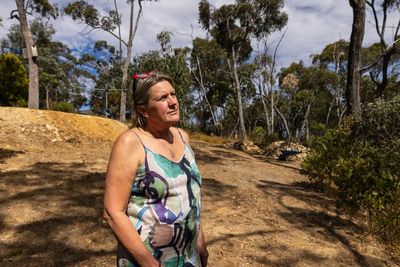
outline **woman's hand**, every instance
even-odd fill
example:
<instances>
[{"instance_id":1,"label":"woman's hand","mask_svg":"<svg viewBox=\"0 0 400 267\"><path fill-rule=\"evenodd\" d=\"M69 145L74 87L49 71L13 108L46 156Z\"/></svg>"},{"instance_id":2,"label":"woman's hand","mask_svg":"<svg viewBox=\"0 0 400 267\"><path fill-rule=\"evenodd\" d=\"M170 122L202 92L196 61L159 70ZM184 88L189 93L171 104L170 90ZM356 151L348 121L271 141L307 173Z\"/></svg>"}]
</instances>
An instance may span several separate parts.
<instances>
[{"instance_id":1,"label":"woman's hand","mask_svg":"<svg viewBox=\"0 0 400 267\"><path fill-rule=\"evenodd\" d=\"M204 237L203 232L201 227L200 229L200 233L198 241L198 249L202 267L206 267L207 266L209 254L207 248Z\"/></svg>"},{"instance_id":2,"label":"woman's hand","mask_svg":"<svg viewBox=\"0 0 400 267\"><path fill-rule=\"evenodd\" d=\"M206 245L205 245L201 247L199 247L199 253L201 262L201 266L204 267L208 266L207 265L208 259L209 256L208 251L206 247Z\"/></svg>"}]
</instances>

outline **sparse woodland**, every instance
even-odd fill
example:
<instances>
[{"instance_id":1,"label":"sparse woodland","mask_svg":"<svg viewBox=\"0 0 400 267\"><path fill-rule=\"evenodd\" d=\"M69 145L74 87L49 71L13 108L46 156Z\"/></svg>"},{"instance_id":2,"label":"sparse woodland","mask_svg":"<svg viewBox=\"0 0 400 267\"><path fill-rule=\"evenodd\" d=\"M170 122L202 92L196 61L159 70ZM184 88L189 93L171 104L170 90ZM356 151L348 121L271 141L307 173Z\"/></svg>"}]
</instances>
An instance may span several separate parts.
<instances>
[{"instance_id":1,"label":"sparse woodland","mask_svg":"<svg viewBox=\"0 0 400 267\"><path fill-rule=\"evenodd\" d=\"M83 106L89 107L91 114L129 123L131 105L129 87L133 74L156 70L169 74L174 80L181 106L181 127L191 131L227 138L237 138L243 144L250 141L262 148L277 140L303 144L312 150L302 163L302 171L319 190L337 199L338 206L350 214L363 214L372 233L377 234L383 242L398 245L400 240L400 106L400 47L399 40L400 18L395 26L387 25L387 18L391 16L400 17L400 1L349 0L347 4L351 6L354 15L351 35L326 45L319 53L311 55L312 63L294 62L278 69L279 46L285 39L285 27L291 18L283 11L284 0L237 0L232 3L215 7L206 0L200 0L198 4L198 21L206 35L205 39L194 36L190 47L172 47L174 34L161 28L157 38L160 49L137 54L132 45L138 37L136 33L143 10L142 1L109 1L112 9L107 13L85 1L66 1L65 6L56 6L49 0L15 0L18 8L9 12L16 23L9 28L6 36L0 36L0 106L25 107L80 113ZM54 38L56 32L49 18L56 19L62 14L82 23L82 28L87 31L98 30L107 32L119 41L117 48L104 40L95 40L89 50L73 53L72 48ZM363 47L366 12L371 15L376 31L376 42ZM121 18L118 9L131 9L131 17ZM128 37L121 36L121 26L129 29ZM281 33L279 40L272 40L270 35L275 32Z\"/></svg>"}]
</instances>

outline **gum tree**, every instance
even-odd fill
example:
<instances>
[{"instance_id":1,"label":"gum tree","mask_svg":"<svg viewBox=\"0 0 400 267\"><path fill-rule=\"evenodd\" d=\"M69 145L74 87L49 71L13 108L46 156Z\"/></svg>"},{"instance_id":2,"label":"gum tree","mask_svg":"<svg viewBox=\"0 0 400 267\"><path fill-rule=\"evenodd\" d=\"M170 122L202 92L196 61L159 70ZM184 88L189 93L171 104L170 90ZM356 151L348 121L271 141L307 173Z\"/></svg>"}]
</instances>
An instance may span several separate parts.
<instances>
[{"instance_id":1,"label":"gum tree","mask_svg":"<svg viewBox=\"0 0 400 267\"><path fill-rule=\"evenodd\" d=\"M239 118L241 142L245 143L247 138L243 113L242 94L242 87L238 72L241 64L248 60L252 52L251 41L254 38L259 40L277 30L281 30L287 23L287 14L281 11L283 7L283 0L236 0L234 4L223 5L218 8L214 7L206 0L201 0L199 4L199 10L200 22L203 28L208 31L221 47L225 49L228 56L228 65L233 81L237 96L238 116Z\"/></svg>"},{"instance_id":2,"label":"gum tree","mask_svg":"<svg viewBox=\"0 0 400 267\"><path fill-rule=\"evenodd\" d=\"M121 35L122 20L118 9L118 5L116 0L113 1L114 5L114 9L110 11L105 16L101 16L100 11L94 6L83 0L79 0L68 4L64 9L65 13L71 16L73 20L82 22L83 23L90 27L90 31L99 29L108 33L117 39L120 44L120 54L122 57L122 45L124 45L126 49L126 56L121 65L122 77L122 83L120 105L120 121L126 121L126 100L127 96L126 94L128 86L128 68L131 61L133 43L142 13L142 0L129 0L125 2L129 7L129 18L127 22L128 26L128 36L125 40ZM135 7L137 3L138 9L135 14Z\"/></svg>"},{"instance_id":3,"label":"gum tree","mask_svg":"<svg viewBox=\"0 0 400 267\"><path fill-rule=\"evenodd\" d=\"M39 79L37 59L36 49L37 49L33 40L27 17L27 14L31 14L35 13L47 18L53 17L54 19L58 14L58 10L55 6L51 5L48 0L15 0L17 8L16 10L11 11L10 17L18 19L20 24L21 33L23 37L23 41L25 49L23 50L25 51L24 58L26 58L28 62L29 90L28 105L29 108L39 108Z\"/></svg>"},{"instance_id":4,"label":"gum tree","mask_svg":"<svg viewBox=\"0 0 400 267\"><path fill-rule=\"evenodd\" d=\"M365 28L365 14L366 0L349 0L350 5L353 10L353 20L348 55L348 68L346 89L345 93L347 105L347 113L351 113L356 114L361 112L360 87L361 74L360 72L361 56L361 52L362 44L364 36Z\"/></svg>"},{"instance_id":5,"label":"gum tree","mask_svg":"<svg viewBox=\"0 0 400 267\"><path fill-rule=\"evenodd\" d=\"M390 73L393 72L393 59L399 56L398 46L400 25L400 19L397 20L391 40L386 36L387 32L389 15L390 12L396 12L398 17L400 6L400 0L385 0L381 2L371 0L365 2L371 9L374 19L376 32L379 38L379 42L370 47L371 52L378 49L379 53L370 65L365 67L362 71L370 70L372 67L378 71L370 71L370 76L376 87L376 96L379 98L383 98L386 89L389 83L391 77Z\"/></svg>"}]
</instances>

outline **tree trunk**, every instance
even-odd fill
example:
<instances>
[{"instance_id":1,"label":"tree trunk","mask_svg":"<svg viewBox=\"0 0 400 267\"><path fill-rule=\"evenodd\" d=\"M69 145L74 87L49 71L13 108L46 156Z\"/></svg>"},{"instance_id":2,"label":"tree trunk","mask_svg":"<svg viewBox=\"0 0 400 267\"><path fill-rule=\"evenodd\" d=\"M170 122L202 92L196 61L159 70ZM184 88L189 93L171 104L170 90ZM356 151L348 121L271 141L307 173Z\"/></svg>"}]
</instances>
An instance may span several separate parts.
<instances>
[{"instance_id":1,"label":"tree trunk","mask_svg":"<svg viewBox=\"0 0 400 267\"><path fill-rule=\"evenodd\" d=\"M305 130L306 140L308 143L309 139L309 117L311 105L311 103L307 105L307 107L303 122L300 132L300 133L304 130Z\"/></svg>"},{"instance_id":2,"label":"tree trunk","mask_svg":"<svg viewBox=\"0 0 400 267\"><path fill-rule=\"evenodd\" d=\"M271 126L270 120L267 103L265 98L267 97L265 85L262 78L260 76L258 83L258 87L260 96L264 111L265 120L267 125L268 135L271 135Z\"/></svg>"},{"instance_id":3,"label":"tree trunk","mask_svg":"<svg viewBox=\"0 0 400 267\"><path fill-rule=\"evenodd\" d=\"M377 97L383 99L385 90L387 86L388 82L388 69L391 56L391 52L389 51L385 51L385 53L382 58L383 58L382 67L382 79L380 83L378 83L377 88Z\"/></svg>"},{"instance_id":4,"label":"tree trunk","mask_svg":"<svg viewBox=\"0 0 400 267\"><path fill-rule=\"evenodd\" d=\"M49 110L49 90L46 86L46 109Z\"/></svg>"},{"instance_id":5,"label":"tree trunk","mask_svg":"<svg viewBox=\"0 0 400 267\"><path fill-rule=\"evenodd\" d=\"M203 94L203 98L206 102L208 108L212 117L212 119L216 132L217 130L217 135L218 135L223 132L221 131L217 123L216 118L210 103L207 97L207 91L204 85L200 62L198 57L196 57L197 67L198 65L199 75L201 77L197 77L196 73L194 71L192 72L195 78L200 85Z\"/></svg>"},{"instance_id":6,"label":"tree trunk","mask_svg":"<svg viewBox=\"0 0 400 267\"><path fill-rule=\"evenodd\" d=\"M105 116L106 118L110 117L107 115L109 114L108 107L108 92L109 91L105 90Z\"/></svg>"},{"instance_id":7,"label":"tree trunk","mask_svg":"<svg viewBox=\"0 0 400 267\"><path fill-rule=\"evenodd\" d=\"M284 123L285 128L288 136L287 137L287 142L290 143L291 141L291 134L288 123L286 119L276 106L274 107L277 113L281 118Z\"/></svg>"},{"instance_id":8,"label":"tree trunk","mask_svg":"<svg viewBox=\"0 0 400 267\"><path fill-rule=\"evenodd\" d=\"M265 115L267 125L268 135L272 135L272 129L270 120L268 110L268 108L263 95L262 97L261 95L261 99Z\"/></svg>"},{"instance_id":9,"label":"tree trunk","mask_svg":"<svg viewBox=\"0 0 400 267\"><path fill-rule=\"evenodd\" d=\"M398 1L388 1L386 0L381 3L382 11L378 12L375 7L375 1L365 1L370 6L372 10L375 23L375 28L377 33L380 38L380 44L382 52L378 59L371 67L376 64L382 59L382 65L381 70L382 74L382 78L381 82L374 81L377 86L376 96L383 99L385 90L388 84L389 75L388 73L389 65L391 58L395 53L396 48L396 44L398 40L398 35L400 28L400 19L397 23L396 31L393 34L394 37L392 45L387 45L385 38L385 33L387 20L387 16L389 9L392 4L396 4L398 10L399 6ZM383 20L380 26L378 18L378 13L382 13Z\"/></svg>"},{"instance_id":10,"label":"tree trunk","mask_svg":"<svg viewBox=\"0 0 400 267\"><path fill-rule=\"evenodd\" d=\"M329 122L330 116L333 106L334 102L335 104L335 99L333 99L328 110L328 112L326 117L326 121L325 125L327 129L328 128L328 124Z\"/></svg>"},{"instance_id":11,"label":"tree trunk","mask_svg":"<svg viewBox=\"0 0 400 267\"><path fill-rule=\"evenodd\" d=\"M241 92L240 84L238 75L237 70L237 66L236 55L234 47L232 47L232 61L234 78L235 82L235 85L237 93L238 108L240 127L240 133L241 141L243 144L247 142L247 136L244 121L243 112L243 108Z\"/></svg>"},{"instance_id":12,"label":"tree trunk","mask_svg":"<svg viewBox=\"0 0 400 267\"><path fill-rule=\"evenodd\" d=\"M275 133L274 132L274 127L275 123L274 120L275 120L274 109L275 104L274 103L274 96L272 88L271 91L271 134Z\"/></svg>"},{"instance_id":13,"label":"tree trunk","mask_svg":"<svg viewBox=\"0 0 400 267\"><path fill-rule=\"evenodd\" d=\"M340 113L339 117L338 126L340 126L343 118L347 110L347 107L345 107L343 111Z\"/></svg>"},{"instance_id":14,"label":"tree trunk","mask_svg":"<svg viewBox=\"0 0 400 267\"><path fill-rule=\"evenodd\" d=\"M127 79L127 75L124 73L124 69L123 71L123 81L122 79L123 88L121 89L120 102L120 118L119 118L121 122L125 122L126 120L126 86L123 85L126 84Z\"/></svg>"},{"instance_id":15,"label":"tree trunk","mask_svg":"<svg viewBox=\"0 0 400 267\"><path fill-rule=\"evenodd\" d=\"M30 31L26 15L25 6L25 0L16 0L16 3L19 15L20 26L23 39L25 47L26 55L28 62L29 84L28 108L39 109L39 88L38 67L36 60L32 56L32 48L34 44L31 31Z\"/></svg>"},{"instance_id":16,"label":"tree trunk","mask_svg":"<svg viewBox=\"0 0 400 267\"><path fill-rule=\"evenodd\" d=\"M126 94L125 90L127 82L127 72L128 68L125 69L125 63L124 65L121 69L123 74L123 78L121 91L120 102L120 121L125 121L126 119ZM119 51L119 57L118 61L120 61L122 56L122 47L121 26L121 22L118 10L117 0L114 0L114 5L117 16L118 22L119 20L118 27L118 31ZM108 93L106 89L105 94L106 103L105 106L105 117L108 118ZM125 82L124 79L124 74L126 75L125 78ZM130 60L128 57L126 58ZM132 5L133 7L133 2Z\"/></svg>"},{"instance_id":17,"label":"tree trunk","mask_svg":"<svg viewBox=\"0 0 400 267\"><path fill-rule=\"evenodd\" d=\"M361 51L364 34L365 26L365 0L348 0L353 10L353 19L352 30L350 40L348 56L348 66L347 81L346 90L347 112L350 113L356 114L360 113L361 109L360 92L360 82L361 76L360 71L361 55Z\"/></svg>"},{"instance_id":18,"label":"tree trunk","mask_svg":"<svg viewBox=\"0 0 400 267\"><path fill-rule=\"evenodd\" d=\"M120 109L120 121L126 121L126 100L127 92L128 70L130 62L132 55L132 48L134 36L135 36L142 11L142 6L140 0L138 1L139 5L139 9L138 14L136 18L136 23L133 22L134 18L134 0L130 0L131 7L130 14L130 18L129 39L127 45L127 55L125 59L124 63L121 67L122 73L122 86L121 90Z\"/></svg>"},{"instance_id":19,"label":"tree trunk","mask_svg":"<svg viewBox=\"0 0 400 267\"><path fill-rule=\"evenodd\" d=\"M119 52L119 58L123 57L122 56L122 45L121 28L121 21L120 16L118 10L117 0L114 0L114 5L118 21L119 21L118 26L118 30Z\"/></svg>"},{"instance_id":20,"label":"tree trunk","mask_svg":"<svg viewBox=\"0 0 400 267\"><path fill-rule=\"evenodd\" d=\"M274 116L275 118L274 111L274 104L275 106L274 99L273 89L274 81L274 76L275 72L276 60L278 49L286 33L286 30L281 36L277 45L275 48L272 62L271 67L271 71L269 79L270 88L271 100L271 134L273 134L274 130Z\"/></svg>"}]
</instances>

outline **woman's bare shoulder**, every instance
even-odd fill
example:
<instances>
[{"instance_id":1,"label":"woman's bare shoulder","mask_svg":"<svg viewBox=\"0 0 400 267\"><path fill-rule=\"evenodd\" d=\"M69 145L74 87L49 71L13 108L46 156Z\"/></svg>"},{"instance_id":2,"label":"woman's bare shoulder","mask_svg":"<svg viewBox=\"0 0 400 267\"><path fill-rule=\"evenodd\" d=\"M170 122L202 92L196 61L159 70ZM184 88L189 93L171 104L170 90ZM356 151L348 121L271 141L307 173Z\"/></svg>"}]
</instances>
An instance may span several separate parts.
<instances>
[{"instance_id":1,"label":"woman's bare shoulder","mask_svg":"<svg viewBox=\"0 0 400 267\"><path fill-rule=\"evenodd\" d=\"M117 150L123 152L129 152L134 151L142 147L141 142L136 132L137 130L136 128L132 128L127 130L119 135L114 144L114 146L113 150Z\"/></svg>"},{"instance_id":2,"label":"woman's bare shoulder","mask_svg":"<svg viewBox=\"0 0 400 267\"><path fill-rule=\"evenodd\" d=\"M189 135L186 131L181 128L176 128L176 129L181 135L184 141L188 143L188 144L190 143L190 139Z\"/></svg>"},{"instance_id":3,"label":"woman's bare shoulder","mask_svg":"<svg viewBox=\"0 0 400 267\"><path fill-rule=\"evenodd\" d=\"M126 185L131 183L134 178L138 168L142 163L145 157L143 148L141 147L141 143L139 138L132 129L130 129L120 134L114 144L109 160L108 164L106 180L110 183L121 185Z\"/></svg>"}]
</instances>

